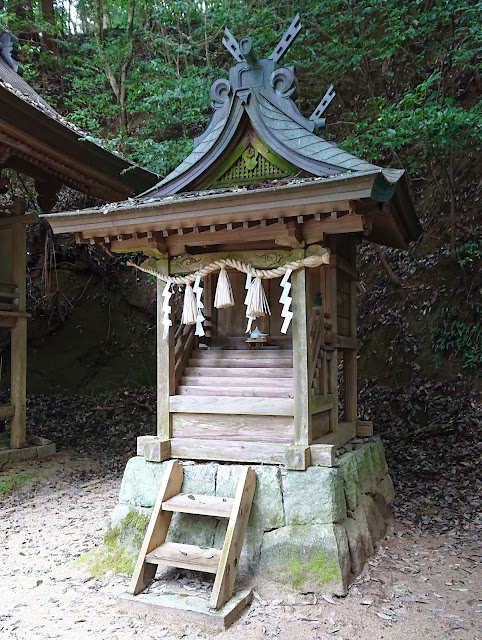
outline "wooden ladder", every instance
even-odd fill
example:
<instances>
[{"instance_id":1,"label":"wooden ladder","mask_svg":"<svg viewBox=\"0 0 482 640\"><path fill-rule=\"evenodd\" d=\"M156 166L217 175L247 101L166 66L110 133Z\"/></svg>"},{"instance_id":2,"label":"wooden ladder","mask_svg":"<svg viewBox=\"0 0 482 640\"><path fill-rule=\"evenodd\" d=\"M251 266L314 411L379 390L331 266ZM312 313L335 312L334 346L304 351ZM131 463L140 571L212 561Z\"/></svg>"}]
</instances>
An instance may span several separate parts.
<instances>
[{"instance_id":1,"label":"wooden ladder","mask_svg":"<svg viewBox=\"0 0 482 640\"><path fill-rule=\"evenodd\" d=\"M171 460L168 464L140 552L128 591L131 595L136 595L145 590L154 577L158 565L170 566L216 574L209 606L214 609L218 609L226 603L232 595L241 552L256 485L256 475L251 467L243 467L234 499L215 496L197 495L180 493L183 480L183 466L178 460ZM173 512L210 516L229 519L224 544L222 550L166 541Z\"/></svg>"}]
</instances>

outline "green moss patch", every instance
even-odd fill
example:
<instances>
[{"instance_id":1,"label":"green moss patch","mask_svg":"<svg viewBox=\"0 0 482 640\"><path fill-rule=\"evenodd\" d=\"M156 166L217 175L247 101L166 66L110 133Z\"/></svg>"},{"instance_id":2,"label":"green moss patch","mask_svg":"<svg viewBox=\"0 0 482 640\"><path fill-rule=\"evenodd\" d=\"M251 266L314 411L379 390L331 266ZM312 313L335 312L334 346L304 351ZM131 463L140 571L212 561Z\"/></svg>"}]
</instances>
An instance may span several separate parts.
<instances>
[{"instance_id":1,"label":"green moss patch","mask_svg":"<svg viewBox=\"0 0 482 640\"><path fill-rule=\"evenodd\" d=\"M120 574L132 576L137 558L136 555L114 545L104 543L101 546L86 553L74 561L74 564L83 566L93 577L98 578L110 571L116 574Z\"/></svg>"},{"instance_id":2,"label":"green moss patch","mask_svg":"<svg viewBox=\"0 0 482 640\"><path fill-rule=\"evenodd\" d=\"M325 556L321 551L312 556L310 560L303 560L298 556L294 557L287 566L286 570L282 572L283 581L289 582L294 589L299 590L303 588L307 582L312 582L320 586L340 579L340 573L335 561L328 562Z\"/></svg>"},{"instance_id":3,"label":"green moss patch","mask_svg":"<svg viewBox=\"0 0 482 640\"><path fill-rule=\"evenodd\" d=\"M75 564L83 565L93 577L98 578L111 570L114 574L132 575L137 561L137 553L129 550L124 546L128 543L131 548L140 549L149 521L149 517L132 510L121 520L118 526L114 527L109 526L101 546L86 553L76 560Z\"/></svg>"},{"instance_id":4,"label":"green moss patch","mask_svg":"<svg viewBox=\"0 0 482 640\"><path fill-rule=\"evenodd\" d=\"M13 473L6 475L0 475L0 496L4 496L6 494L27 486L35 487L41 474L37 472L29 471L23 471L21 472Z\"/></svg>"}]
</instances>

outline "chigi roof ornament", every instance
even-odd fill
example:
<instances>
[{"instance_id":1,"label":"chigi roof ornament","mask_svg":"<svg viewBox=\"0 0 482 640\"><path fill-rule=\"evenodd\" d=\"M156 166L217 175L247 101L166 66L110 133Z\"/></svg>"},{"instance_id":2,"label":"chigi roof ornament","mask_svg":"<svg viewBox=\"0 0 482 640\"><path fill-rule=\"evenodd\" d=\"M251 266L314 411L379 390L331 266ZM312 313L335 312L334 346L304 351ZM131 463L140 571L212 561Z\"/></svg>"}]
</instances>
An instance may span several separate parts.
<instances>
[{"instance_id":1,"label":"chigi roof ornament","mask_svg":"<svg viewBox=\"0 0 482 640\"><path fill-rule=\"evenodd\" d=\"M223 79L216 80L211 89L211 96L213 100L213 107L217 109L227 100L231 89L244 88L250 81L254 81L253 88L262 86L265 82L263 71L270 72L270 85L281 97L296 99L298 95L298 87L293 67L278 68L277 64L286 54L301 31L302 25L298 12L289 27L276 47L268 58L258 61L252 42L251 37L244 37L238 42L226 26L222 43L238 63L239 71L238 79L241 83L241 87L233 86ZM315 126L306 128L311 131L317 131L325 126L325 120L321 116L334 98L336 94L331 84L326 93L312 114L309 119ZM244 70L259 71L248 75L242 76Z\"/></svg>"},{"instance_id":2,"label":"chigi roof ornament","mask_svg":"<svg viewBox=\"0 0 482 640\"><path fill-rule=\"evenodd\" d=\"M162 197L179 193L259 183L268 180L290 177L332 177L348 173L373 172L381 173L377 197L384 201L392 197L403 171L384 169L358 158L338 147L335 142L320 135L326 123L323 115L336 95L332 84L309 118L300 113L296 100L298 93L298 84L294 66L284 66L280 63L303 28L298 13L268 58L257 57L251 37L245 36L239 40L226 28L222 42L236 62L229 70L228 78L217 78L210 87L211 102L214 112L209 124L202 134L195 138L193 151L172 171L154 187L140 196L141 200Z\"/></svg>"}]
</instances>

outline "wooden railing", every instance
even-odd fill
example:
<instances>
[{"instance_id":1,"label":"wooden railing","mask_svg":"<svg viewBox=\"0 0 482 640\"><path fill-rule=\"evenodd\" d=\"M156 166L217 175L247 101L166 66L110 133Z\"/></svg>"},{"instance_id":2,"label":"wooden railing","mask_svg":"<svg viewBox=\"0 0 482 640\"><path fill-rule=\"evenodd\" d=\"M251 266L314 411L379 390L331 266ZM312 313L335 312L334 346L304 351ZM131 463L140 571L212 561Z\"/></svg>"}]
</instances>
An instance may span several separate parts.
<instances>
[{"instance_id":1,"label":"wooden railing","mask_svg":"<svg viewBox=\"0 0 482 640\"><path fill-rule=\"evenodd\" d=\"M324 380L319 379L326 375L326 371L322 371L327 367L323 367L324 351L327 345L332 342L330 314L321 307L314 307L312 314L310 338L309 377L311 387L313 395L318 395L324 391L322 389Z\"/></svg>"},{"instance_id":2,"label":"wooden railing","mask_svg":"<svg viewBox=\"0 0 482 640\"><path fill-rule=\"evenodd\" d=\"M188 361L195 343L195 325L180 325L175 334L174 343L175 373L175 387L177 388L178 385Z\"/></svg>"}]
</instances>

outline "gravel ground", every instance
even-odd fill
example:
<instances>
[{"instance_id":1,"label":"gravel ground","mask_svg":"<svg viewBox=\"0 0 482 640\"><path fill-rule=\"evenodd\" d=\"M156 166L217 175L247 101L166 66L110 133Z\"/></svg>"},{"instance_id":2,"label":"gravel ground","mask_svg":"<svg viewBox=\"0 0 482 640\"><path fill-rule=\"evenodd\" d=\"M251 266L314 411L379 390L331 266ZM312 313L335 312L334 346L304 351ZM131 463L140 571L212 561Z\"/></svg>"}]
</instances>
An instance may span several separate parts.
<instances>
[{"instance_id":1,"label":"gravel ground","mask_svg":"<svg viewBox=\"0 0 482 640\"><path fill-rule=\"evenodd\" d=\"M35 486L13 492L3 499L0 553L0 581L4 603L0 615L0 638L26 640L53 638L80 640L94 638L98 640L180 638L188 639L217 637L221 640L257 639L262 637L303 638L307 640L413 640L422 637L439 640L481 640L482 634L479 628L482 610L480 561L482 554L476 535L465 533L453 537L440 536L397 525L389 534L345 598L333 598L326 594L288 594L273 584L258 582L254 602L228 631L212 635L178 619L132 613L116 597L127 588L128 577L109 573L98 579L92 578L73 560L100 543L117 498L120 478L118 473L73 452L64 452L47 461L20 463L9 469L8 473L35 472L39 476ZM198 585L208 598L209 586L186 573L181 579L186 592ZM160 581L152 589L160 588Z\"/></svg>"},{"instance_id":2,"label":"gravel ground","mask_svg":"<svg viewBox=\"0 0 482 640\"><path fill-rule=\"evenodd\" d=\"M395 525L345 598L333 598L326 594L290 594L269 583L257 582L255 601L232 628L217 635L221 640L256 639L264 637L351 640L416 640L422 636L436 640L482 640L481 622L482 604L480 522L476 514L480 504L478 461L478 406L474 399L444 388L419 389L391 395L385 388L367 386L364 391L368 407L373 407L375 424L380 425L397 491ZM29 475L26 487L8 492L1 499L2 526L0 533L0 581L3 605L0 611L0 640L49 638L114 640L122 638L208 638L213 636L178 619L132 613L116 597L127 588L128 577L109 573L95 580L73 560L100 544L117 499L124 463L134 452L136 435L154 432L154 392L150 389L120 391L93 397L65 396L30 396L29 401L29 426L31 433L56 440L61 452L49 460L19 463L0 473L0 479ZM199 586L207 595L211 586L186 573L180 578L186 591ZM430 417L422 426L410 417L410 411L420 411L420 405ZM415 399L415 408L406 407L410 392ZM162 582L155 583L153 590L161 588Z\"/></svg>"}]
</instances>

